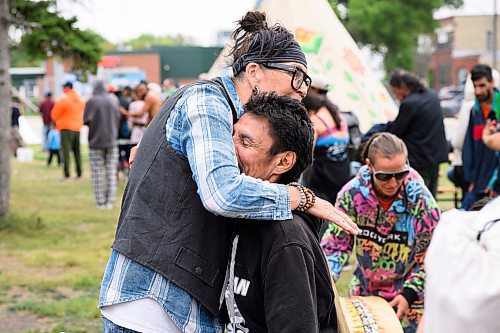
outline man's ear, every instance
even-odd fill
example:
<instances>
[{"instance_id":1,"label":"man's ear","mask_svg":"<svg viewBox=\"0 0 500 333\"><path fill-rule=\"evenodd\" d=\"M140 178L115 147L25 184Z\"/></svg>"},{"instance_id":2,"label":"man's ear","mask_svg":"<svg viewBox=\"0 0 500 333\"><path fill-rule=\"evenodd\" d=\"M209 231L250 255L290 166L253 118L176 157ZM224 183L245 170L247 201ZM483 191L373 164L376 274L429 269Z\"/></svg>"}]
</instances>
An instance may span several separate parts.
<instances>
[{"instance_id":1,"label":"man's ear","mask_svg":"<svg viewBox=\"0 0 500 333\"><path fill-rule=\"evenodd\" d=\"M275 174L280 175L284 174L285 173L291 169L295 164L297 160L297 157L295 152L291 151L287 151L285 152L279 153L276 157L274 172Z\"/></svg>"},{"instance_id":2,"label":"man's ear","mask_svg":"<svg viewBox=\"0 0 500 333\"><path fill-rule=\"evenodd\" d=\"M245 71L246 76L249 81L252 88L256 85L258 85L262 78L262 70L259 64L251 62L246 66Z\"/></svg>"}]
</instances>

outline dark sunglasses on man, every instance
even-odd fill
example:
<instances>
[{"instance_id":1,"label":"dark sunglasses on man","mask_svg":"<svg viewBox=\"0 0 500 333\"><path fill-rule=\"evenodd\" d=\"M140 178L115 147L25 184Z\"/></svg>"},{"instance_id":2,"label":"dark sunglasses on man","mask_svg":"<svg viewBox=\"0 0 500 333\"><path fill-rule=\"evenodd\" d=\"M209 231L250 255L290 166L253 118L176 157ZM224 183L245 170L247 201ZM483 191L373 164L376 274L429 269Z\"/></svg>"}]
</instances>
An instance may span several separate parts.
<instances>
[{"instance_id":1,"label":"dark sunglasses on man","mask_svg":"<svg viewBox=\"0 0 500 333\"><path fill-rule=\"evenodd\" d=\"M376 171L372 165L373 173L374 177L380 181L388 181L394 178L398 181L402 180L403 179L409 174L410 170L408 166L405 166L404 170L397 172L390 172Z\"/></svg>"},{"instance_id":2,"label":"dark sunglasses on man","mask_svg":"<svg viewBox=\"0 0 500 333\"><path fill-rule=\"evenodd\" d=\"M291 86L295 91L299 91L302 85L305 84L308 92L312 82L312 79L301 69L297 67L292 66L279 63L263 63L262 65L267 68L280 70L285 71L292 75Z\"/></svg>"}]
</instances>

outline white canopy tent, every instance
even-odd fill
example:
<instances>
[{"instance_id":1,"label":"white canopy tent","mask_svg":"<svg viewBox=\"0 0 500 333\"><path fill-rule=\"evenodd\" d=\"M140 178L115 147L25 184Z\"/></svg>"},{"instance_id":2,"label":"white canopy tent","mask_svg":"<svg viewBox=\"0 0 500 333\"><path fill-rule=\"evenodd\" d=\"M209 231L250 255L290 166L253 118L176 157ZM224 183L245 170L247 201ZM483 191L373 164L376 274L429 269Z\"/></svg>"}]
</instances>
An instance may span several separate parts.
<instances>
[{"instance_id":1,"label":"white canopy tent","mask_svg":"<svg viewBox=\"0 0 500 333\"><path fill-rule=\"evenodd\" d=\"M266 13L269 21L282 23L287 29L294 33L297 40L306 54L308 61L308 72L313 75L320 74L329 84L329 98L344 111L353 111L359 119L361 130L366 131L374 124L394 119L397 114L397 108L393 100L383 85L375 76L363 60L359 49L326 0L264 0L259 3L258 9ZM226 47L209 71L208 76L213 77L231 70L227 66L227 54L229 47Z\"/></svg>"}]
</instances>

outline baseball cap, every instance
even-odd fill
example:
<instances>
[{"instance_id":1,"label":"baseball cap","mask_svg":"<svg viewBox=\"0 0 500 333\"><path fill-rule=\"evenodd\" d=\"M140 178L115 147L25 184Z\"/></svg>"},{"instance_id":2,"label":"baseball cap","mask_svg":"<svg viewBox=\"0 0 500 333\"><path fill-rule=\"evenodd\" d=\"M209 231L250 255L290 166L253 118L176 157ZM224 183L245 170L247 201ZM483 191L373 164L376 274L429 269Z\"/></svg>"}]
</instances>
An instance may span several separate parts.
<instances>
[{"instance_id":1,"label":"baseball cap","mask_svg":"<svg viewBox=\"0 0 500 333\"><path fill-rule=\"evenodd\" d=\"M312 80L311 87L315 88L321 91L327 92L329 90L328 83L328 82L325 76L321 74L317 73L311 73L310 75Z\"/></svg>"}]
</instances>

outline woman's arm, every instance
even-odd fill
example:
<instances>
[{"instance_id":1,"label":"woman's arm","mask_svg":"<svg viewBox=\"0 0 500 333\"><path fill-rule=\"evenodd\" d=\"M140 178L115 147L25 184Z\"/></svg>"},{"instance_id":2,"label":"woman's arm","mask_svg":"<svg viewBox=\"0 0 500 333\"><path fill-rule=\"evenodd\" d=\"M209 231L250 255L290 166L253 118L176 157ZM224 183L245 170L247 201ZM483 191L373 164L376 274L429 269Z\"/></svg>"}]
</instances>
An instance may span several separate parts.
<instances>
[{"instance_id":1,"label":"woman's arm","mask_svg":"<svg viewBox=\"0 0 500 333\"><path fill-rule=\"evenodd\" d=\"M224 216L251 219L283 220L292 218L291 211L297 208L300 200L300 195L295 187L271 183L247 176L240 172L232 140L233 124L229 105L225 98L218 89L211 85L196 85L186 92L173 111L179 112L176 119L179 136L179 146L173 148L178 150L187 157L193 174L193 178L198 186L198 193L205 208L213 213ZM335 209L331 204L324 200L317 199L316 204L308 211L313 215L336 223L350 232L356 232L356 227L349 218Z\"/></svg>"}]
</instances>

